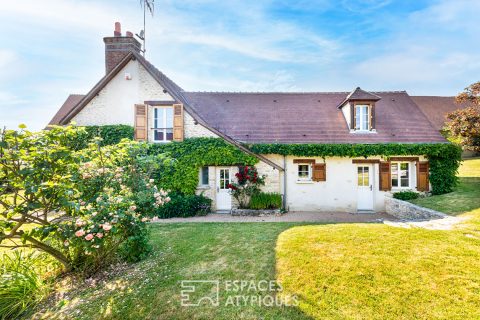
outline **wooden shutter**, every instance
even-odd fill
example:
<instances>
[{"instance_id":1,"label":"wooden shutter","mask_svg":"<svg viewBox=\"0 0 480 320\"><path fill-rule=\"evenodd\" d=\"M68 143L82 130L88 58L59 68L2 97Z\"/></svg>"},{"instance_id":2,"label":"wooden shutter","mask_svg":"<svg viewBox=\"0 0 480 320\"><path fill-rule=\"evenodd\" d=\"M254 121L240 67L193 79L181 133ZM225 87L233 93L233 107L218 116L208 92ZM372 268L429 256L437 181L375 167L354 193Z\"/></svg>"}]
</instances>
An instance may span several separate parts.
<instances>
[{"instance_id":1,"label":"wooden shutter","mask_svg":"<svg viewBox=\"0 0 480 320\"><path fill-rule=\"evenodd\" d=\"M321 163L317 164L313 164L313 169L312 180L315 181L326 181L326 164L324 163Z\"/></svg>"},{"instance_id":2,"label":"wooden shutter","mask_svg":"<svg viewBox=\"0 0 480 320\"><path fill-rule=\"evenodd\" d=\"M135 107L135 121L134 136L135 140L140 141L146 141L148 132L147 128L148 124L147 113L147 106L143 104L136 104Z\"/></svg>"},{"instance_id":3,"label":"wooden shutter","mask_svg":"<svg viewBox=\"0 0 480 320\"><path fill-rule=\"evenodd\" d=\"M390 162L380 162L379 171L380 190L383 191L387 191L391 190L391 175Z\"/></svg>"},{"instance_id":4,"label":"wooden shutter","mask_svg":"<svg viewBox=\"0 0 480 320\"><path fill-rule=\"evenodd\" d=\"M183 141L184 135L184 119L183 112L184 114L183 105L181 104L174 104L173 107L174 111L173 124L173 140L176 141Z\"/></svg>"},{"instance_id":5,"label":"wooden shutter","mask_svg":"<svg viewBox=\"0 0 480 320\"><path fill-rule=\"evenodd\" d=\"M376 129L375 128L375 103L372 103L370 109L370 130Z\"/></svg>"},{"instance_id":6,"label":"wooden shutter","mask_svg":"<svg viewBox=\"0 0 480 320\"><path fill-rule=\"evenodd\" d=\"M429 165L428 161L421 161L417 162L417 191L429 191Z\"/></svg>"},{"instance_id":7,"label":"wooden shutter","mask_svg":"<svg viewBox=\"0 0 480 320\"><path fill-rule=\"evenodd\" d=\"M355 129L355 106L353 102L349 102L350 112L350 129L353 130Z\"/></svg>"}]
</instances>

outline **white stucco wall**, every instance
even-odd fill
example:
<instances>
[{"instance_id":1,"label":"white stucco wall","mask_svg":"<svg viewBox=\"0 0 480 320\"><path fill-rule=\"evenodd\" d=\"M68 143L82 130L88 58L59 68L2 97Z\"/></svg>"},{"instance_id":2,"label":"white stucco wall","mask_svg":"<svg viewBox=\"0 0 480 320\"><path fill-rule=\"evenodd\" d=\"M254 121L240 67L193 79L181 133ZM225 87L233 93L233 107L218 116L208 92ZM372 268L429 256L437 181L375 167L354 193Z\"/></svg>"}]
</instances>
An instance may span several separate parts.
<instances>
[{"instance_id":1,"label":"white stucco wall","mask_svg":"<svg viewBox=\"0 0 480 320\"><path fill-rule=\"evenodd\" d=\"M347 128L350 128L351 126L351 110L350 106L348 102L346 102L341 108L341 110L344 116L346 123Z\"/></svg>"},{"instance_id":2,"label":"white stucco wall","mask_svg":"<svg viewBox=\"0 0 480 320\"><path fill-rule=\"evenodd\" d=\"M325 159L326 167L326 181L318 182L299 182L297 178L298 164L293 164L293 159L315 159L317 163L324 163L322 158L288 156L286 172L287 178L287 207L292 211L328 211L357 212L357 202L358 198L357 185L357 165L352 163L352 158L331 157ZM374 210L380 212L385 211L385 192L379 190L379 164L373 164L373 182L372 180ZM410 189L416 190L416 171L415 162L410 162ZM402 190L393 188L391 193ZM380 157L371 157L368 159L380 159ZM420 157L421 162L425 160L425 157Z\"/></svg>"},{"instance_id":3,"label":"white stucco wall","mask_svg":"<svg viewBox=\"0 0 480 320\"><path fill-rule=\"evenodd\" d=\"M91 100L72 120L79 125L96 125L121 124L134 125L134 105L142 103L148 100L156 100L173 101L173 98L167 93L163 93L163 89L156 80L152 78L139 62L135 60L130 62L100 91L98 95ZM125 80L125 73L129 73L132 80Z\"/></svg>"}]
</instances>

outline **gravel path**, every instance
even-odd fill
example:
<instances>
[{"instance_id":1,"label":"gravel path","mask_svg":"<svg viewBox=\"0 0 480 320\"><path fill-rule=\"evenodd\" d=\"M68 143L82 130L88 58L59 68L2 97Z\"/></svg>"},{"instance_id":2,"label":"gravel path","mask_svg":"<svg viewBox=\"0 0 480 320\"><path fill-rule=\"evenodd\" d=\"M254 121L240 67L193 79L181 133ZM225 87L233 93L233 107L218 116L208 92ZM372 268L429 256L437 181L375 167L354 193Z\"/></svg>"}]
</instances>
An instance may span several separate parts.
<instances>
[{"instance_id":1,"label":"gravel path","mask_svg":"<svg viewBox=\"0 0 480 320\"><path fill-rule=\"evenodd\" d=\"M384 221L397 221L397 219L384 213L359 213L355 214L336 212L332 213L314 212L290 212L276 216L233 216L229 214L210 214L206 216L183 218L156 219L151 222L160 223L196 222L302 222L333 223L351 223L374 222L381 223Z\"/></svg>"}]
</instances>

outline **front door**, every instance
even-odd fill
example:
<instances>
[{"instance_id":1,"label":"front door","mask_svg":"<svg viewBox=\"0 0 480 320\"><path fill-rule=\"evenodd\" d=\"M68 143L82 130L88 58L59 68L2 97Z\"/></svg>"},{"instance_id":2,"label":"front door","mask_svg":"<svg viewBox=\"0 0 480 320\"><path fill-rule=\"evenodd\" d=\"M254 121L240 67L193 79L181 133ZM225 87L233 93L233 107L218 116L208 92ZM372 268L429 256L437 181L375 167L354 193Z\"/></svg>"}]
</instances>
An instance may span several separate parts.
<instances>
[{"instance_id":1,"label":"front door","mask_svg":"<svg viewBox=\"0 0 480 320\"><path fill-rule=\"evenodd\" d=\"M373 211L373 165L357 165L357 191L358 195L357 208L358 211Z\"/></svg>"},{"instance_id":2,"label":"front door","mask_svg":"<svg viewBox=\"0 0 480 320\"><path fill-rule=\"evenodd\" d=\"M216 204L217 210L231 210L232 205L232 201L229 187L228 186L231 180L231 170L228 168L217 168L216 173L217 171L217 183Z\"/></svg>"}]
</instances>

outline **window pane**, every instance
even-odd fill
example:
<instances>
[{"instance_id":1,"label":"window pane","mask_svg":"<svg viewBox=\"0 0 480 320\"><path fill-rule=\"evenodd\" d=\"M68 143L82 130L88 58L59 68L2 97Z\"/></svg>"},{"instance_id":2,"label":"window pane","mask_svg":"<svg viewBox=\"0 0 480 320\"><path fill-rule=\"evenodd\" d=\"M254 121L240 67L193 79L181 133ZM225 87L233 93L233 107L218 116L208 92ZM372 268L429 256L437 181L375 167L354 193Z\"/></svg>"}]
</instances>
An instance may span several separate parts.
<instances>
[{"instance_id":1,"label":"window pane","mask_svg":"<svg viewBox=\"0 0 480 320\"><path fill-rule=\"evenodd\" d=\"M165 140L164 139L164 134L163 130L155 130L154 133L154 140L161 141Z\"/></svg>"},{"instance_id":2,"label":"window pane","mask_svg":"<svg viewBox=\"0 0 480 320\"><path fill-rule=\"evenodd\" d=\"M202 167L201 170L201 184L204 185L208 185L209 183L209 168L207 167Z\"/></svg>"},{"instance_id":3,"label":"window pane","mask_svg":"<svg viewBox=\"0 0 480 320\"><path fill-rule=\"evenodd\" d=\"M363 167L358 167L357 170L357 180L358 186L362 186L363 184Z\"/></svg>"},{"instance_id":4,"label":"window pane","mask_svg":"<svg viewBox=\"0 0 480 320\"><path fill-rule=\"evenodd\" d=\"M392 186L397 187L398 187L398 165L397 163L393 163L391 164L392 176Z\"/></svg>"},{"instance_id":5,"label":"window pane","mask_svg":"<svg viewBox=\"0 0 480 320\"><path fill-rule=\"evenodd\" d=\"M366 106L362 107L362 130L368 130L368 108L369 107Z\"/></svg>"},{"instance_id":6,"label":"window pane","mask_svg":"<svg viewBox=\"0 0 480 320\"><path fill-rule=\"evenodd\" d=\"M299 165L298 168L298 177L301 178L309 178L309 166L307 165Z\"/></svg>"},{"instance_id":7,"label":"window pane","mask_svg":"<svg viewBox=\"0 0 480 320\"><path fill-rule=\"evenodd\" d=\"M157 128L164 128L164 109L162 108L155 108L155 116L154 127Z\"/></svg>"},{"instance_id":8,"label":"window pane","mask_svg":"<svg viewBox=\"0 0 480 320\"><path fill-rule=\"evenodd\" d=\"M355 110L355 128L356 130L360 130L361 114L361 109L360 107L356 107Z\"/></svg>"},{"instance_id":9,"label":"window pane","mask_svg":"<svg viewBox=\"0 0 480 320\"><path fill-rule=\"evenodd\" d=\"M157 121L158 115L158 108L155 108L154 111L154 128L158 128L158 119Z\"/></svg>"},{"instance_id":10,"label":"window pane","mask_svg":"<svg viewBox=\"0 0 480 320\"><path fill-rule=\"evenodd\" d=\"M164 130L166 131L166 140L171 141L173 140L173 129L168 129Z\"/></svg>"},{"instance_id":11,"label":"window pane","mask_svg":"<svg viewBox=\"0 0 480 320\"><path fill-rule=\"evenodd\" d=\"M173 128L173 108L167 108L165 109L166 115L166 124L165 128ZM168 133L167 134L168 136Z\"/></svg>"}]
</instances>

